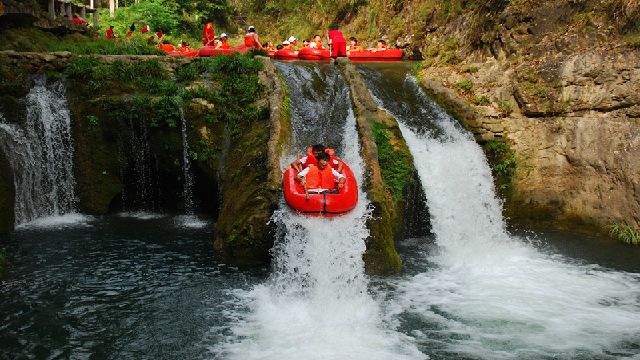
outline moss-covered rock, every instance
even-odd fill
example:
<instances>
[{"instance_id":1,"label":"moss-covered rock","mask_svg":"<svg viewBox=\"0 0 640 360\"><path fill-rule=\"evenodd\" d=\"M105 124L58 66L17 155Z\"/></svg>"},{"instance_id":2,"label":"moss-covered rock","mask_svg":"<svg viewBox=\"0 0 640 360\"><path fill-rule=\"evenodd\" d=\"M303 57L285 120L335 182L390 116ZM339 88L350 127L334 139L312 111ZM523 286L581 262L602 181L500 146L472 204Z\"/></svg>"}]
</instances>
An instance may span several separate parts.
<instances>
[{"instance_id":1,"label":"moss-covered rock","mask_svg":"<svg viewBox=\"0 0 640 360\"><path fill-rule=\"evenodd\" d=\"M415 181L413 160L395 119L379 109L354 66L345 59L339 59L338 63L350 86L367 174L365 186L369 198L373 206L373 215L367 224L370 230L370 237L367 241L367 250L364 257L367 272L377 274L386 274L399 272L401 268L401 260L395 248L394 241L402 232L405 189Z\"/></svg>"}]
</instances>

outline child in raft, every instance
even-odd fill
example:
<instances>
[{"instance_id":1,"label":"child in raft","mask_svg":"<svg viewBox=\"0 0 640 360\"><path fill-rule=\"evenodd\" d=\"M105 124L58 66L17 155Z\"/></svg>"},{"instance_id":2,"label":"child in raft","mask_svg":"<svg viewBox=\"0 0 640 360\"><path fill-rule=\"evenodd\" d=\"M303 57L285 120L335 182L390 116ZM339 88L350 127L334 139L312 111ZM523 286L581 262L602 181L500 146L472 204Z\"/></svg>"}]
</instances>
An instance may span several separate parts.
<instances>
[{"instance_id":1,"label":"child in raft","mask_svg":"<svg viewBox=\"0 0 640 360\"><path fill-rule=\"evenodd\" d=\"M326 153L326 149L324 145L320 144L312 145L311 151L311 155L303 156L305 157L300 156L290 164L290 166L300 172L310 164L317 163L317 159L319 154ZM332 154L329 161L331 167L335 169L341 173L343 168L343 164L341 160Z\"/></svg>"},{"instance_id":2,"label":"child in raft","mask_svg":"<svg viewBox=\"0 0 640 360\"><path fill-rule=\"evenodd\" d=\"M303 48L309 48L310 46L311 40L309 39L304 39L303 42Z\"/></svg>"},{"instance_id":3,"label":"child in raft","mask_svg":"<svg viewBox=\"0 0 640 360\"><path fill-rule=\"evenodd\" d=\"M310 47L312 48L323 49L323 45L321 36L319 35L315 35L312 42L310 43Z\"/></svg>"},{"instance_id":4,"label":"child in raft","mask_svg":"<svg viewBox=\"0 0 640 360\"><path fill-rule=\"evenodd\" d=\"M383 51L387 50L387 45L385 40L380 39L380 40L377 41L377 44L375 48L374 48L367 49L373 52L382 51Z\"/></svg>"},{"instance_id":5,"label":"child in raft","mask_svg":"<svg viewBox=\"0 0 640 360\"><path fill-rule=\"evenodd\" d=\"M227 41L228 37L229 36L225 33L222 33L220 37L220 39L218 43L216 44L215 49L229 49L230 47L230 46Z\"/></svg>"},{"instance_id":6,"label":"child in raft","mask_svg":"<svg viewBox=\"0 0 640 360\"><path fill-rule=\"evenodd\" d=\"M276 49L273 45L273 43L271 42L266 42L262 44L263 49L266 51L275 51Z\"/></svg>"},{"instance_id":7,"label":"child in raft","mask_svg":"<svg viewBox=\"0 0 640 360\"><path fill-rule=\"evenodd\" d=\"M347 48L348 51L351 52L361 51L364 50L359 44L357 38L353 37L352 37L348 40L350 40L350 44Z\"/></svg>"},{"instance_id":8,"label":"child in raft","mask_svg":"<svg viewBox=\"0 0 640 360\"><path fill-rule=\"evenodd\" d=\"M312 164L301 171L296 175L296 179L305 189L307 200L309 199L308 192L317 193L337 193L336 184L338 189L343 188L346 181L346 176L329 166L330 157L327 153L323 152L318 154L317 159L317 165ZM329 174L330 178L326 180L325 173Z\"/></svg>"}]
</instances>

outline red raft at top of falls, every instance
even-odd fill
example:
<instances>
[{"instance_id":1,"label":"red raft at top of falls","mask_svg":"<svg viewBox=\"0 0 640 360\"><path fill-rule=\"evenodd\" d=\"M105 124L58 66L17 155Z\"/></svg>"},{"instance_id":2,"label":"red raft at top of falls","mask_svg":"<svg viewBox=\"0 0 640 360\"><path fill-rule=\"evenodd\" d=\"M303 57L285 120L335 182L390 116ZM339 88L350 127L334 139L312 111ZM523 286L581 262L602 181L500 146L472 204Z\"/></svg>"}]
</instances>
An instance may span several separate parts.
<instances>
[{"instance_id":1,"label":"red raft at top of falls","mask_svg":"<svg viewBox=\"0 0 640 360\"><path fill-rule=\"evenodd\" d=\"M222 55L230 55L234 53L239 53L244 54L248 52L248 48L244 45L240 45L226 49L217 48L217 49L212 46L205 46L199 50L198 56L202 57L206 57Z\"/></svg>"},{"instance_id":2,"label":"red raft at top of falls","mask_svg":"<svg viewBox=\"0 0 640 360\"><path fill-rule=\"evenodd\" d=\"M305 60L330 60L331 58L330 50L328 49L307 48L303 48L298 51L298 55L300 59Z\"/></svg>"},{"instance_id":3,"label":"red raft at top of falls","mask_svg":"<svg viewBox=\"0 0 640 360\"><path fill-rule=\"evenodd\" d=\"M276 51L273 56L277 59L292 60L299 59L298 52L293 50L287 49L282 49Z\"/></svg>"},{"instance_id":4,"label":"red raft at top of falls","mask_svg":"<svg viewBox=\"0 0 640 360\"><path fill-rule=\"evenodd\" d=\"M298 171L290 167L284 173L284 177L283 181L285 200L290 207L306 215L332 217L343 215L350 211L356 206L358 199L358 191L356 179L351 169L343 162L342 174L347 178L344 187L334 194L326 193L309 193L310 200L306 200L304 188L294 179Z\"/></svg>"},{"instance_id":5,"label":"red raft at top of falls","mask_svg":"<svg viewBox=\"0 0 640 360\"><path fill-rule=\"evenodd\" d=\"M390 49L373 51L368 50L356 51L349 52L348 58L353 61L392 61L401 60L403 55L402 50L394 48Z\"/></svg>"}]
</instances>

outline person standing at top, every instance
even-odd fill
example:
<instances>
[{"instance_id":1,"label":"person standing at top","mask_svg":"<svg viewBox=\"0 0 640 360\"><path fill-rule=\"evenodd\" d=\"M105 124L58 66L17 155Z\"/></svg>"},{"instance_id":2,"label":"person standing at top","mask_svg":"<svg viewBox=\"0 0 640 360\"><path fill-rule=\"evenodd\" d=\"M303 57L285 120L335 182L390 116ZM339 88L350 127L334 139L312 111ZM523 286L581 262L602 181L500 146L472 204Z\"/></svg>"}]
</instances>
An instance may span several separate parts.
<instances>
[{"instance_id":1,"label":"person standing at top","mask_svg":"<svg viewBox=\"0 0 640 360\"><path fill-rule=\"evenodd\" d=\"M151 31L149 30L151 30L149 25L146 25L142 27L141 32L142 34L146 34L147 33Z\"/></svg>"},{"instance_id":2,"label":"person standing at top","mask_svg":"<svg viewBox=\"0 0 640 360\"><path fill-rule=\"evenodd\" d=\"M257 34L254 26L249 26L247 29L247 33L245 34L244 41L244 45L249 48L262 49L262 47L258 34Z\"/></svg>"},{"instance_id":3,"label":"person standing at top","mask_svg":"<svg viewBox=\"0 0 640 360\"><path fill-rule=\"evenodd\" d=\"M202 36L202 41L204 46L210 45L214 41L215 37L215 34L213 22L207 22L204 27L203 29Z\"/></svg>"},{"instance_id":4,"label":"person standing at top","mask_svg":"<svg viewBox=\"0 0 640 360\"><path fill-rule=\"evenodd\" d=\"M106 39L108 40L115 39L116 37L116 36L113 29L114 29L114 26L112 24L106 31Z\"/></svg>"},{"instance_id":5,"label":"person standing at top","mask_svg":"<svg viewBox=\"0 0 640 360\"><path fill-rule=\"evenodd\" d=\"M338 25L334 23L330 25L329 30L327 35L328 39L329 46L331 51L331 57L335 58L340 57L347 57L346 45L346 41L341 31L338 30Z\"/></svg>"}]
</instances>

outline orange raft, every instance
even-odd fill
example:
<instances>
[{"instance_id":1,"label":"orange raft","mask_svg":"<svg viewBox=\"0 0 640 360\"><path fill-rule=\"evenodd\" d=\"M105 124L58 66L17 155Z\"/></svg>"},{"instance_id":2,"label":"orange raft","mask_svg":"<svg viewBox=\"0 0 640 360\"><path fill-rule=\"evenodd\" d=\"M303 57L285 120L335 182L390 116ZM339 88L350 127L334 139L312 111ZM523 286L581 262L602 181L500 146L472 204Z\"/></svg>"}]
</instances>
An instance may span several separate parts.
<instances>
[{"instance_id":1,"label":"orange raft","mask_svg":"<svg viewBox=\"0 0 640 360\"><path fill-rule=\"evenodd\" d=\"M349 53L348 58L353 61L392 61L401 60L403 55L402 50L394 48L392 49L383 50L375 51L366 50L358 51L354 51Z\"/></svg>"},{"instance_id":2,"label":"orange raft","mask_svg":"<svg viewBox=\"0 0 640 360\"><path fill-rule=\"evenodd\" d=\"M169 56L173 56L192 57L198 56L199 51L197 50L193 50L191 51L184 52L178 51L173 51L168 53Z\"/></svg>"},{"instance_id":3,"label":"orange raft","mask_svg":"<svg viewBox=\"0 0 640 360\"><path fill-rule=\"evenodd\" d=\"M303 60L330 60L331 58L330 50L328 49L305 48L303 48L298 51L299 58Z\"/></svg>"},{"instance_id":4,"label":"orange raft","mask_svg":"<svg viewBox=\"0 0 640 360\"><path fill-rule=\"evenodd\" d=\"M297 52L293 50L286 49L282 49L275 52L274 56L276 59L280 59L287 60L287 59L292 60L299 59L298 52Z\"/></svg>"},{"instance_id":5,"label":"orange raft","mask_svg":"<svg viewBox=\"0 0 640 360\"><path fill-rule=\"evenodd\" d=\"M343 166L342 173L346 176L346 181L344 187L334 194L328 193L309 193L310 199L306 201L306 197L303 187L294 179L298 171L290 167L285 171L283 180L285 200L290 207L305 215L314 216L334 217L343 215L349 212L356 206L358 199L358 191L356 179L351 169L343 161Z\"/></svg>"},{"instance_id":6,"label":"orange raft","mask_svg":"<svg viewBox=\"0 0 640 360\"><path fill-rule=\"evenodd\" d=\"M232 47L231 48L223 49L219 48L217 49L212 46L205 46L199 50L198 56L202 57L206 57L222 55L231 55L234 53L239 53L244 54L248 52L248 48L243 45Z\"/></svg>"}]
</instances>

